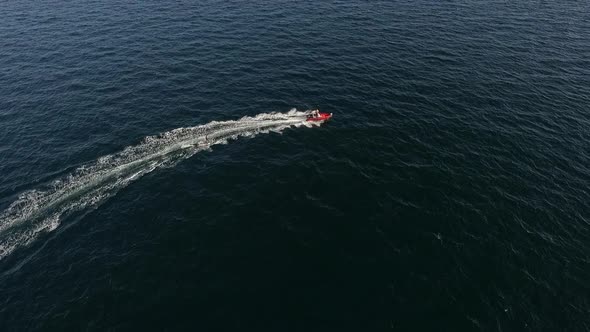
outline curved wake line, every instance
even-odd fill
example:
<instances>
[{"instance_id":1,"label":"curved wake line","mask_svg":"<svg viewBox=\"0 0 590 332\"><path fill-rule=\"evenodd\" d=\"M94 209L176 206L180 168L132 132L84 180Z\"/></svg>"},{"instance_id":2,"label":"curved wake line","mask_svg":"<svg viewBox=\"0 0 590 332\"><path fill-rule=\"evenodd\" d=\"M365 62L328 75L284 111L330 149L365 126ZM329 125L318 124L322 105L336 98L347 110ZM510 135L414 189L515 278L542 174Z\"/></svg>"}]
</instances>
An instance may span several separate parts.
<instances>
[{"instance_id":1,"label":"curved wake line","mask_svg":"<svg viewBox=\"0 0 590 332\"><path fill-rule=\"evenodd\" d=\"M41 234L55 230L63 219L73 212L96 207L123 187L158 168L173 166L180 161L188 158L200 151L209 149L213 145L226 143L241 136L251 136L272 131L281 132L286 128L304 126L310 127L319 124L306 121L306 113L293 109L286 113L265 113L252 117L244 117L238 120L222 121L214 121L204 125L175 129L156 136L148 136L139 144L128 147L117 153L101 157L95 161L80 167L71 173L51 183L44 188L31 190L23 193L4 211L0 213L0 261L18 248L30 244Z\"/></svg>"}]
</instances>

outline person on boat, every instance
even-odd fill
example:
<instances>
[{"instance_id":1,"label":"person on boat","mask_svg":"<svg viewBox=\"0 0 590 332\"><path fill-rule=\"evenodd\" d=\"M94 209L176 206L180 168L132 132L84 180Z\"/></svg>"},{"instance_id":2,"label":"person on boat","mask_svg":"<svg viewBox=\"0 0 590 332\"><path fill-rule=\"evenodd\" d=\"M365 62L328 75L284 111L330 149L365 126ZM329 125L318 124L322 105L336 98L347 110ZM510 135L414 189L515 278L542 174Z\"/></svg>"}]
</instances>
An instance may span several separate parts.
<instances>
[{"instance_id":1,"label":"person on boat","mask_svg":"<svg viewBox=\"0 0 590 332\"><path fill-rule=\"evenodd\" d=\"M312 111L312 115L314 118L318 118L320 116L319 111L320 110L316 109Z\"/></svg>"}]
</instances>

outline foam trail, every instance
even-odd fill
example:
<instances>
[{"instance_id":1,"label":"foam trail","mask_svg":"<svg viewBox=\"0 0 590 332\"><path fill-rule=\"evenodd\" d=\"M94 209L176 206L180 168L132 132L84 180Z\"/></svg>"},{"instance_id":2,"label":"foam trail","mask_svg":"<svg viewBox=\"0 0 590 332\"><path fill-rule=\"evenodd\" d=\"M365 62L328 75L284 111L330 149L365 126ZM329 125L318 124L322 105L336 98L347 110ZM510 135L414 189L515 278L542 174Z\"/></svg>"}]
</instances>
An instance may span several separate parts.
<instances>
[{"instance_id":1,"label":"foam trail","mask_svg":"<svg viewBox=\"0 0 590 332\"><path fill-rule=\"evenodd\" d=\"M253 136L259 133L280 132L289 127L312 126L316 123L306 122L306 113L293 109L286 113L265 113L252 117L244 117L238 120L219 122L215 121L200 126L175 129L156 136L148 136L139 144L127 147L121 152L101 157L96 161L80 167L71 173L54 181L44 188L36 189L25 192L4 211L0 213L0 261L18 248L30 244L41 234L55 230L63 219L73 212L95 207L124 187L148 173L160 167L168 167L216 144L225 144L229 140L244 136Z\"/></svg>"}]
</instances>

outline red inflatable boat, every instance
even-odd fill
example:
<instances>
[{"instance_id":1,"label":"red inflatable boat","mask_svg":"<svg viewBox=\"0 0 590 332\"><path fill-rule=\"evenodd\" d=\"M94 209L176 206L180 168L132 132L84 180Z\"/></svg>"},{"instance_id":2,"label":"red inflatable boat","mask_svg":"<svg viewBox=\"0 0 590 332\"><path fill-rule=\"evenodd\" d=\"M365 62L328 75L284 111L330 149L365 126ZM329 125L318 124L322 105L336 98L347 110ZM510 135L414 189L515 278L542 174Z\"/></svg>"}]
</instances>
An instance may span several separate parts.
<instances>
[{"instance_id":1,"label":"red inflatable boat","mask_svg":"<svg viewBox=\"0 0 590 332\"><path fill-rule=\"evenodd\" d=\"M330 119L331 118L333 114L331 113L324 113L320 112L314 113L313 112L307 116L307 121L325 121Z\"/></svg>"}]
</instances>

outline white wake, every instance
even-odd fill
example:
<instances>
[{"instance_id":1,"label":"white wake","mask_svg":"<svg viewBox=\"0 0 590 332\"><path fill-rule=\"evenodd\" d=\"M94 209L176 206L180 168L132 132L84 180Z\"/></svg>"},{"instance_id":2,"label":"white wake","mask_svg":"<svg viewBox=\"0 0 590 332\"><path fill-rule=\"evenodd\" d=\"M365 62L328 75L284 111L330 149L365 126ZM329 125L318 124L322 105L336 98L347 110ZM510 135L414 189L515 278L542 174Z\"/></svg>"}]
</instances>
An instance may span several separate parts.
<instances>
[{"instance_id":1,"label":"white wake","mask_svg":"<svg viewBox=\"0 0 590 332\"><path fill-rule=\"evenodd\" d=\"M102 157L95 161L79 168L68 175L52 182L46 188L26 191L4 211L0 213L0 261L16 249L31 243L41 234L55 230L63 219L73 212L94 207L113 195L120 189L144 175L158 168L170 166L216 144L225 144L229 140L244 136L251 136L272 131L279 132L289 127L312 126L317 124L306 121L306 113L293 109L286 113L270 113L228 121L215 121L200 126L175 129L156 136L148 136L139 144L127 147L123 151Z\"/></svg>"}]
</instances>

